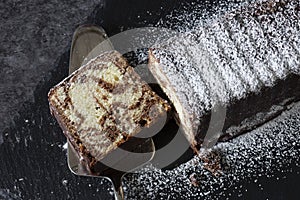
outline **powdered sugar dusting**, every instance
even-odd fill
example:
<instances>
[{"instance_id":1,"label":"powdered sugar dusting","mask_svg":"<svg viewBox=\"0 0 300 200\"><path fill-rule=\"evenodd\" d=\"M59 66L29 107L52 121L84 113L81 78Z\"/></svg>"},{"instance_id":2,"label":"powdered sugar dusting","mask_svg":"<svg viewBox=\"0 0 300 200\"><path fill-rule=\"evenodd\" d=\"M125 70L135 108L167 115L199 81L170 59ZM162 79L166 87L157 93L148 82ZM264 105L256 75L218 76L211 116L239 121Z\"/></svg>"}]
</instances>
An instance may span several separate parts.
<instances>
[{"instance_id":1,"label":"powdered sugar dusting","mask_svg":"<svg viewBox=\"0 0 300 200\"><path fill-rule=\"evenodd\" d=\"M295 1L287 1L272 3L273 1L263 1L247 6L243 5L238 9L226 14L208 20L204 18L195 21L191 27L189 22L187 25L190 29L181 28L180 31L183 32L183 36L174 38L167 41L167 43L155 45L153 53L155 57L159 59L161 69L171 80L172 87L181 92L177 94L181 97L188 96L189 98L180 99L182 103L190 106L194 113L201 114L199 111L209 107L219 101L224 103L228 103L234 99L241 99L251 92L256 92L263 86L271 87L279 79L283 79L291 73L299 74L300 69L298 47L292 44L299 44L299 11ZM186 21L190 21L190 16L193 20L197 14L193 12L186 15ZM183 24L181 15L179 24ZM176 79L179 73L182 78ZM288 30L289 36L285 35Z\"/></svg>"},{"instance_id":2,"label":"powdered sugar dusting","mask_svg":"<svg viewBox=\"0 0 300 200\"><path fill-rule=\"evenodd\" d=\"M215 176L205 168L205 163L196 156L188 162L172 170L166 171L159 170L150 165L143 169L137 174L127 175L124 180L126 197L128 199L135 199L136 196L142 196L146 199L188 199L192 198L215 199L221 199L228 196L225 190L231 189L240 182L248 180L259 185L256 179L262 176L272 177L273 172L285 170L293 164L300 165L300 125L300 103L296 103L291 110L285 112L280 116L274 120L269 122L253 131L226 142L217 144L208 154L216 155L216 160L221 163L221 169L219 176ZM235 188L238 193L240 188Z\"/></svg>"}]
</instances>

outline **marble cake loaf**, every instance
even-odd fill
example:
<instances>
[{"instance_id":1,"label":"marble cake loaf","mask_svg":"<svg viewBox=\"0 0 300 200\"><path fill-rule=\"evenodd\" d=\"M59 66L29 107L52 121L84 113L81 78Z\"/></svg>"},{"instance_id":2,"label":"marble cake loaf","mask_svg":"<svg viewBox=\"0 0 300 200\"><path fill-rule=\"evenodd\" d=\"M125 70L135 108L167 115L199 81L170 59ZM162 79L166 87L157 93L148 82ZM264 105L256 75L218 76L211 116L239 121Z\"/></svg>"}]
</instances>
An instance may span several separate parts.
<instances>
[{"instance_id":1,"label":"marble cake loaf","mask_svg":"<svg viewBox=\"0 0 300 200\"><path fill-rule=\"evenodd\" d=\"M71 143L73 147L83 159L88 170L92 173L98 173L97 166L103 158L123 143L139 133L143 130L151 127L157 120L166 115L170 108L167 102L154 93L149 87L128 64L124 58L117 51L113 51L101 55L92 60L87 64L76 71L60 83L51 89L48 95L51 113L56 117L65 135Z\"/></svg>"},{"instance_id":2,"label":"marble cake loaf","mask_svg":"<svg viewBox=\"0 0 300 200\"><path fill-rule=\"evenodd\" d=\"M224 140L250 130L277 115L291 103L300 99L300 6L299 0L268 0L249 4L227 13L210 21L202 24L182 36L171 38L165 43L154 45L149 52L149 68L162 88L174 105L182 128L185 134L195 151L200 148L209 129L210 120L215 107L226 107L226 118L220 132L220 140ZM213 123L222 123L221 119Z\"/></svg>"}]
</instances>

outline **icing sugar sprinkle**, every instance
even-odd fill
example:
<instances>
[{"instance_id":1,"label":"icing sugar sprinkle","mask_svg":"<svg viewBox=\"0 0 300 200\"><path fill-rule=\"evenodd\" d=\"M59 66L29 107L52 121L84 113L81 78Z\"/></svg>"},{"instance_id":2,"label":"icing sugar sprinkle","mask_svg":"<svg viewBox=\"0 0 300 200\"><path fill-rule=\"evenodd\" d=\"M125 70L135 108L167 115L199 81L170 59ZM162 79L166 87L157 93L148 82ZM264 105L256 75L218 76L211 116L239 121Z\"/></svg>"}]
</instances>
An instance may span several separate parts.
<instances>
[{"instance_id":1,"label":"icing sugar sprinkle","mask_svg":"<svg viewBox=\"0 0 300 200\"><path fill-rule=\"evenodd\" d=\"M300 142L299 138L300 130L300 103L297 103L289 110L282 113L279 117L248 133L223 143L219 143L210 150L209 154L213 154L213 159L220 163L221 167L217 176L206 169L205 163L196 156L189 161L172 170L163 171L151 165L149 165L137 172L139 173L126 175L123 182L125 190L126 199L136 199L137 196L142 196L146 199L189 199L193 198L214 199L223 199L228 196L227 189L241 194L247 192L247 188L241 188L240 182L252 182L259 187L258 179L263 175L271 179L277 171L284 172L290 172L294 169L290 166L296 165L299 170L300 164Z\"/></svg>"},{"instance_id":2,"label":"icing sugar sprinkle","mask_svg":"<svg viewBox=\"0 0 300 200\"><path fill-rule=\"evenodd\" d=\"M154 45L153 55L161 62L160 69L172 80L171 84L183 104L199 116L203 115L202 111L208 109L217 102L228 103L232 100L244 98L247 94L257 91L264 86L271 86L279 79L283 79L291 73L300 74L299 46L300 38L299 33L300 29L299 25L300 13L298 9L299 5L296 1L286 1L269 4L276 1L269 1L252 4L248 7L243 4L241 8L237 8L233 11L214 18L198 20L194 19L197 14L193 12L184 17L180 17L180 25L186 28L182 18L188 21L193 21L187 24L188 30L175 26L183 34L179 37L174 37L169 39L166 43Z\"/></svg>"}]
</instances>

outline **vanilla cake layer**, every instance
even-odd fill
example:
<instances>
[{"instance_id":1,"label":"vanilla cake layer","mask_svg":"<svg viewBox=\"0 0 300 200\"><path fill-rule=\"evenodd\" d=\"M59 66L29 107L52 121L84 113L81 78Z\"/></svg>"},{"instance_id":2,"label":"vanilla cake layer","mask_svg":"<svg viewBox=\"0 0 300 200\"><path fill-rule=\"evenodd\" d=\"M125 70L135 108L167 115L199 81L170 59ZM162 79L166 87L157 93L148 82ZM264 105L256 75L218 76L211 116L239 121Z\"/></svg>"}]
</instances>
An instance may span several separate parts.
<instances>
[{"instance_id":1,"label":"vanilla cake layer","mask_svg":"<svg viewBox=\"0 0 300 200\"><path fill-rule=\"evenodd\" d=\"M252 129L279 114L290 103L299 100L300 96L300 15L300 2L295 0L284 0L280 1L268 0L241 6L240 9L230 12L220 17L193 28L191 32L184 33L182 37L170 38L165 44L157 44L149 52L149 68L165 92L173 103L177 111L180 124L192 146L197 151L202 143L209 125L211 114L214 107L220 105L226 108L226 118L222 131L221 138L226 139Z\"/></svg>"},{"instance_id":2,"label":"vanilla cake layer","mask_svg":"<svg viewBox=\"0 0 300 200\"><path fill-rule=\"evenodd\" d=\"M151 127L158 119L165 115L170 108L166 101L162 99L152 91L148 85L143 81L139 77L118 52L114 51L99 56L92 60L87 64L76 71L60 83L51 89L48 95L51 111L58 121L64 132L64 133L80 156L84 158L90 171L96 174L95 167L99 161L123 143L133 136L137 135L140 131Z\"/></svg>"}]
</instances>

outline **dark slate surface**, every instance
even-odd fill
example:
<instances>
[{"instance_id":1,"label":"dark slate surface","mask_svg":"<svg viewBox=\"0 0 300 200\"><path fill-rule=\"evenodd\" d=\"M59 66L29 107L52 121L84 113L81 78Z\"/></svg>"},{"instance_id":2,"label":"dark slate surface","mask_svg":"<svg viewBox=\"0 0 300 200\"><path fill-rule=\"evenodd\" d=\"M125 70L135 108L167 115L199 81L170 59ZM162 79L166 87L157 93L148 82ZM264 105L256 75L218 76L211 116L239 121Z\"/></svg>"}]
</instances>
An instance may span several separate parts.
<instances>
[{"instance_id":1,"label":"dark slate surface","mask_svg":"<svg viewBox=\"0 0 300 200\"><path fill-rule=\"evenodd\" d=\"M58 125L49 112L47 98L47 93L50 88L64 78L68 72L69 49L73 32L79 25L95 23L104 27L108 34L112 35L128 28L155 24L162 15L178 5L171 0L164 1L116 0L75 0L63 1L53 0L49 1L41 0L37 1L1 0L0 5L1 26L0 33L0 116L0 199L113 199L111 185L107 180L94 178L80 177L74 175L69 171L66 161L66 152L63 147L66 141ZM281 184L295 183L294 174L289 174L290 179L286 180ZM144 12L151 7L151 19L148 12ZM282 192L280 198L285 198ZM272 184L271 179L267 184ZM268 192L272 192L272 186Z\"/></svg>"},{"instance_id":2,"label":"dark slate surface","mask_svg":"<svg viewBox=\"0 0 300 200\"><path fill-rule=\"evenodd\" d=\"M81 1L83 0L60 1L45 1L41 0L37 1L31 1L5 0L0 3L1 26L0 35L1 33L0 41L1 45L0 50L0 57L1 69L0 73L1 79L0 93L1 97L0 104L1 107L0 116L3 120L0 126L2 130L12 124L13 118L20 115L19 110L24 102L34 102L34 90L45 78L50 76L49 72L57 67L57 62L59 58L69 47L72 35L76 27L86 21L88 17L99 3L95 0Z\"/></svg>"},{"instance_id":3,"label":"dark slate surface","mask_svg":"<svg viewBox=\"0 0 300 200\"><path fill-rule=\"evenodd\" d=\"M49 114L47 104L46 93L50 86L55 84L67 74L68 58L68 52L73 32L77 26L88 21L87 17L91 15L96 6L102 6L101 1L90 0L86 1L77 0L65 1L25 1L10 0L0 2L1 28L0 81L0 117L1 121L0 128L0 153L1 157L0 168L0 199L95 199L100 197L104 199L111 199L109 192L110 185L107 180L102 183L90 178L81 178L71 174L66 164L66 153L62 149L65 139L57 125Z\"/></svg>"},{"instance_id":4,"label":"dark slate surface","mask_svg":"<svg viewBox=\"0 0 300 200\"><path fill-rule=\"evenodd\" d=\"M16 0L5 0L0 2L0 20L1 24L0 35L0 62L1 66L0 71L0 154L1 158L0 165L0 199L113 199L110 182L101 179L78 177L69 171L66 161L66 152L62 149L66 141L57 123L50 115L47 100L47 91L54 85L67 76L68 70L69 51L73 32L79 25L96 23L103 26L110 36L126 28L141 26L146 23L153 24L157 22L162 10L166 5L172 7L169 0L163 2L157 1L153 2L148 0L143 2L134 0L125 2L120 0L90 0L86 1L78 0L63 1L53 0L49 1L39 0L20 1ZM147 5L153 8L154 16L146 22L144 21Z\"/></svg>"}]
</instances>

